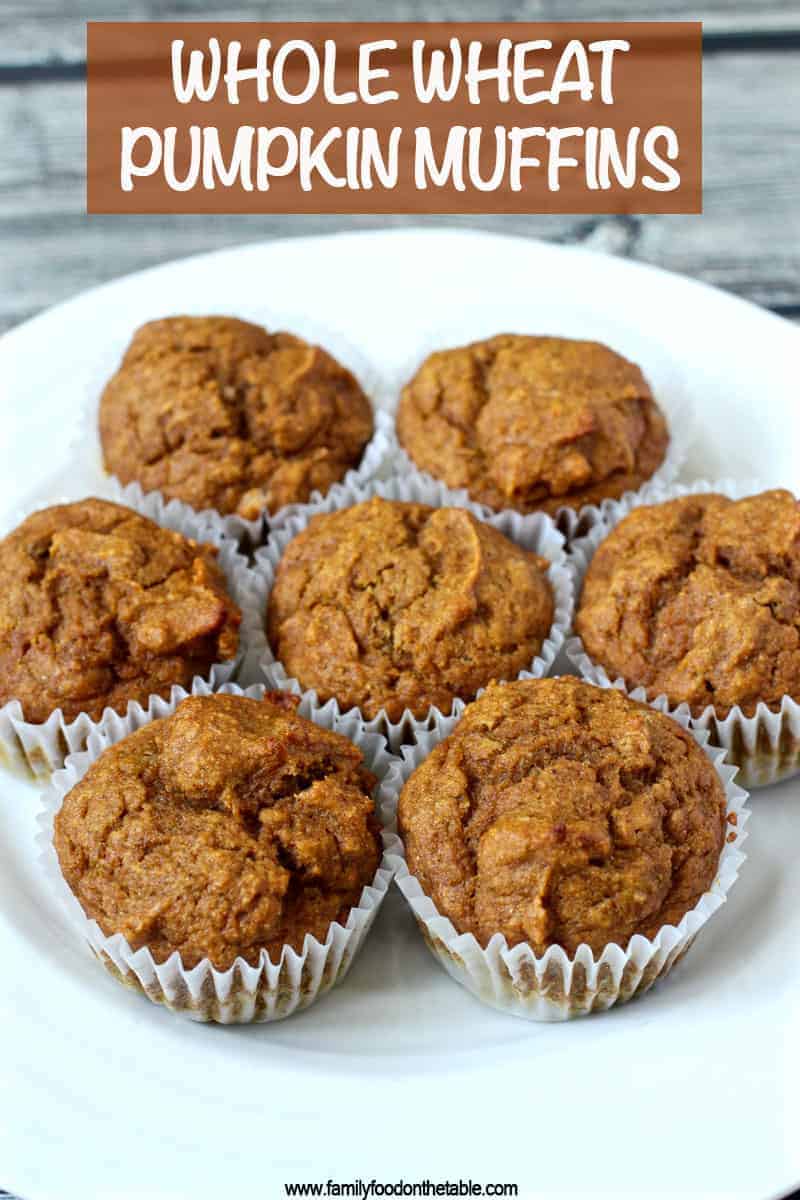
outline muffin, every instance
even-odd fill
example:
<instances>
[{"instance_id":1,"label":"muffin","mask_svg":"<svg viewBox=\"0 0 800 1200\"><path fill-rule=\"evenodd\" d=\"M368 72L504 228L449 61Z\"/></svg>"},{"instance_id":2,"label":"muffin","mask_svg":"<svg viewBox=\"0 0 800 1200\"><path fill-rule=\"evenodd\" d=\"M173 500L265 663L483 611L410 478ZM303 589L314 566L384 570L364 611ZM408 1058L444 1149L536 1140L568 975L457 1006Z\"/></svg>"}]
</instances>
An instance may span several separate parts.
<instances>
[{"instance_id":1,"label":"muffin","mask_svg":"<svg viewBox=\"0 0 800 1200\"><path fill-rule=\"evenodd\" d=\"M745 716L753 716L759 700L777 712L785 695L800 700L800 505L788 491L772 490L736 501L715 493L685 496L631 511L600 544L591 561L584 580L575 626L589 656L613 678L622 677L630 688L642 686L650 696L665 695L672 707L684 701L697 717L710 705L721 720L737 705Z\"/></svg>"},{"instance_id":2,"label":"muffin","mask_svg":"<svg viewBox=\"0 0 800 1200\"><path fill-rule=\"evenodd\" d=\"M375 780L364 765L361 751L345 738L297 715L296 699L280 693L267 693L262 700L227 694L188 697L171 716L151 722L103 752L65 798L54 823L54 845L63 876L87 917L96 921L105 935L122 934L134 950L145 945L156 962L164 962L176 951L187 971L206 959L221 972L239 957L255 965L264 949L276 964L285 945L300 951L307 933L324 942L331 922L344 920L376 873L381 857L379 828L371 795Z\"/></svg>"},{"instance_id":3,"label":"muffin","mask_svg":"<svg viewBox=\"0 0 800 1200\"><path fill-rule=\"evenodd\" d=\"M602 344L559 338L507 334L431 354L402 391L397 417L398 438L415 465L454 488L466 488L473 499L497 510L509 508L524 512L541 510L554 514L561 507L579 508L638 488L662 464L669 441L667 425L639 368Z\"/></svg>"},{"instance_id":4,"label":"muffin","mask_svg":"<svg viewBox=\"0 0 800 1200\"><path fill-rule=\"evenodd\" d=\"M353 375L324 350L286 332L271 333L256 325L227 317L174 317L147 323L136 332L116 374L107 383L100 402L99 425L105 467L125 484L137 481L145 491L155 490L202 510L208 508L250 520L294 502L305 502L314 490L324 492L358 463L374 429L371 405Z\"/></svg>"},{"instance_id":5,"label":"muffin","mask_svg":"<svg viewBox=\"0 0 800 1200\"><path fill-rule=\"evenodd\" d=\"M267 633L276 658L304 689L314 689L321 702L335 698L343 710L355 707L370 720L383 709L392 723L399 720L406 709L423 718L432 705L448 711L455 697L470 698L493 678L514 677L538 655L554 619L554 599L546 573L550 564L463 509L374 498L346 509L317 515L288 544L278 564L268 606Z\"/></svg>"},{"instance_id":6,"label":"muffin","mask_svg":"<svg viewBox=\"0 0 800 1200\"><path fill-rule=\"evenodd\" d=\"M238 650L240 611L227 592L226 579L216 561L217 550L164 528L123 506L95 498L36 511L0 542L0 705L18 699L27 722L42 722L58 707L68 722L84 712L97 721L107 706L123 713L132 699L145 704L151 694L167 695L173 684L189 685L195 675L207 675L212 665L234 658Z\"/></svg>"},{"instance_id":7,"label":"muffin","mask_svg":"<svg viewBox=\"0 0 800 1200\"><path fill-rule=\"evenodd\" d=\"M713 765L691 736L674 720L613 690L600 689L571 677L492 685L465 712L455 728L410 775L399 797L398 826L405 843L408 868L439 910L461 934L470 932L483 948L498 933L512 947L524 943L538 956L557 945L571 956L584 944L599 956L610 943L625 948L636 933L652 939L666 925L677 925L715 881L726 834L726 795Z\"/></svg>"}]
</instances>

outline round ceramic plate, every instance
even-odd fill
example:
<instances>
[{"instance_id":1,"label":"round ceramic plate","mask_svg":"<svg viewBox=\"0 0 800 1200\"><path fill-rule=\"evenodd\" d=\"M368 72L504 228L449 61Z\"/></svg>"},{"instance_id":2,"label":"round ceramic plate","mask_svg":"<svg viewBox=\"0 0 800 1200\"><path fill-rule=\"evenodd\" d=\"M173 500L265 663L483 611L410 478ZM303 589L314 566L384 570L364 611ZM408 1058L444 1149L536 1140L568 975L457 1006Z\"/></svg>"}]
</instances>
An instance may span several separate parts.
<instances>
[{"instance_id":1,"label":"round ceramic plate","mask_svg":"<svg viewBox=\"0 0 800 1200\"><path fill-rule=\"evenodd\" d=\"M800 1182L800 1023L795 1015L800 978L800 780L755 794L742 876L687 958L651 994L620 1010L562 1025L535 1025L487 1009L448 979L429 954L396 891L385 905L366 948L344 984L304 1014L272 1026L221 1028L183 1022L119 986L94 962L44 888L34 849L35 786L2 774L0 847L0 1185L27 1198L283 1196L285 1184L466 1180L517 1184L520 1196L656 1195L770 1197ZM428 230L345 235L242 247L171 264L120 280L61 305L0 339L0 521L5 528L27 505L61 495L76 498L104 487L85 401L139 322L170 313L290 314L339 330L390 379L434 336L443 346L504 330L585 336L608 342L642 365L661 399L693 435L683 476L753 475L800 490L800 408L796 385L797 331L776 317L707 287L640 265L575 249L475 233Z\"/></svg>"}]
</instances>

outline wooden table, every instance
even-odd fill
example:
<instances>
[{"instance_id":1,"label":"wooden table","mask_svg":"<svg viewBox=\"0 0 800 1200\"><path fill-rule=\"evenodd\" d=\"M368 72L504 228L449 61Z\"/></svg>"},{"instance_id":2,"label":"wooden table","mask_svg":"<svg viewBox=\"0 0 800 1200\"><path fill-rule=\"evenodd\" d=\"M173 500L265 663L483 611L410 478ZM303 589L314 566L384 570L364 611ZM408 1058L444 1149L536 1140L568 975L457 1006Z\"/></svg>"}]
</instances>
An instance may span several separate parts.
<instances>
[{"instance_id":1,"label":"wooden table","mask_svg":"<svg viewBox=\"0 0 800 1200\"><path fill-rule=\"evenodd\" d=\"M591 246L693 275L800 321L800 2L796 0L709 0L698 9L686 0L609 0L599 8L590 0L509 0L493 5L481 0L313 0L300 6L290 0L211 4L196 0L105 0L0 0L0 331L100 281L182 255L265 238L417 223L426 218L246 216L200 216L86 217L84 206L85 21L89 19L385 19L390 20L697 19L705 21L704 110L705 211L703 216L602 217L566 216L427 218L428 223L461 224Z\"/></svg>"},{"instance_id":2,"label":"wooden table","mask_svg":"<svg viewBox=\"0 0 800 1200\"><path fill-rule=\"evenodd\" d=\"M509 0L493 5L483 0L339 0L232 2L129 0L0 0L0 330L10 327L47 306L112 277L182 255L265 238L420 222L470 225L596 247L699 277L800 321L800 0L709 0L698 9L687 0L609 0L599 8L590 0ZM703 216L602 217L552 216L465 218L234 216L85 216L84 184L85 20L90 19L298 19L468 19L670 18L705 19L704 91L705 212Z\"/></svg>"}]
</instances>

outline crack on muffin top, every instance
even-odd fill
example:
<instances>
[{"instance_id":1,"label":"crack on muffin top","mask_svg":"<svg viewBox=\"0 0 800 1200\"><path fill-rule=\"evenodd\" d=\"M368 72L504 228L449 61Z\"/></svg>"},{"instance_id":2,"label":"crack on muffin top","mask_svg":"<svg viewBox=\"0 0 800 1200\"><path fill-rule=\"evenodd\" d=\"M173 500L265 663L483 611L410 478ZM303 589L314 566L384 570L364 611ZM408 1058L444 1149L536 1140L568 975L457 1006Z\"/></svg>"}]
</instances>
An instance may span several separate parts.
<instances>
[{"instance_id":1,"label":"crack on muffin top","mask_svg":"<svg viewBox=\"0 0 800 1200\"><path fill-rule=\"evenodd\" d=\"M598 955L611 941L625 947L636 932L652 938L664 924L677 924L713 882L724 840L725 796L713 766L691 737L673 720L612 690L598 689L570 677L491 685L408 779L399 799L398 820L410 870L459 932L472 932L483 946L497 932L512 946L527 941L538 955L557 943L571 955L584 942Z\"/></svg>"},{"instance_id":2,"label":"crack on muffin top","mask_svg":"<svg viewBox=\"0 0 800 1200\"><path fill-rule=\"evenodd\" d=\"M694 495L632 510L599 546L587 570L576 617L576 628L590 657L613 677L622 676L630 686L643 686L651 697L664 693L672 706L685 701L697 716L711 703L719 717L725 717L736 704L750 717L760 700L776 710L785 694L800 700L800 506L788 491L774 490L737 501L715 494Z\"/></svg>"},{"instance_id":3,"label":"crack on muffin top","mask_svg":"<svg viewBox=\"0 0 800 1200\"><path fill-rule=\"evenodd\" d=\"M424 716L432 705L448 710L457 695L469 699L492 678L512 677L531 664L551 629L555 605L546 572L550 562L520 547L465 510L374 498L344 510L316 516L287 546L279 562L268 606L268 636L275 656L305 688L314 688L322 702L334 696L343 708L357 707L370 719L383 707L393 722L408 708L417 716Z\"/></svg>"},{"instance_id":4,"label":"crack on muffin top","mask_svg":"<svg viewBox=\"0 0 800 1200\"><path fill-rule=\"evenodd\" d=\"M231 598L213 546L201 545L122 506L95 498L35 512L0 542L0 704L19 699L27 720L41 722L58 707L68 722L84 711L97 720L107 706L123 712L131 699L146 704L151 693L166 694L174 683L189 685L195 674L206 674L213 664L234 658L238 648L239 610Z\"/></svg>"},{"instance_id":5,"label":"crack on muffin top","mask_svg":"<svg viewBox=\"0 0 800 1200\"><path fill-rule=\"evenodd\" d=\"M601 344L558 338L502 334L487 340L431 354L402 391L397 420L398 438L416 464L452 487L465 487L473 498L496 509L511 507L524 512L542 509L552 512L564 504L576 507L620 495L650 477L663 460L668 442L666 423L639 368Z\"/></svg>"},{"instance_id":6,"label":"crack on muffin top","mask_svg":"<svg viewBox=\"0 0 800 1200\"><path fill-rule=\"evenodd\" d=\"M148 323L137 330L118 370L102 392L99 419L105 466L125 483L136 480L147 490L157 490L202 509L208 507L250 519L288 504L306 501L314 489L324 492L358 463L374 429L371 405L353 375L326 351L286 332L271 333L259 326L226 317L174 317Z\"/></svg>"},{"instance_id":7,"label":"crack on muffin top","mask_svg":"<svg viewBox=\"0 0 800 1200\"><path fill-rule=\"evenodd\" d=\"M268 692L262 701L224 694L186 699L171 717L151 722L104 752L67 796L55 821L55 846L64 877L89 918L96 920L107 937L120 932L134 949L146 945L158 963L177 950L187 970L205 958L224 971L240 956L254 964L264 948L276 962L285 944L300 952L307 933L324 942L331 922L345 920L378 869L381 854L379 828L371 793L376 780L365 767L360 750L341 735L321 728L296 714L297 697Z\"/></svg>"}]
</instances>

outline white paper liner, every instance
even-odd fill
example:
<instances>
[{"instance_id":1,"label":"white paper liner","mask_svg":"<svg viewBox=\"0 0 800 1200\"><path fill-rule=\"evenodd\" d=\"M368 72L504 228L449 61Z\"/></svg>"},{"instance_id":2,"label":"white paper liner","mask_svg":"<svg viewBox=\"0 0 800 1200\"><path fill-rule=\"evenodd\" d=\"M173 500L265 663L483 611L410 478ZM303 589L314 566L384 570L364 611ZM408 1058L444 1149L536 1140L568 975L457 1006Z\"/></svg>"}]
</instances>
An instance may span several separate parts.
<instances>
[{"instance_id":1,"label":"white paper liner","mask_svg":"<svg viewBox=\"0 0 800 1200\"><path fill-rule=\"evenodd\" d=\"M96 921L88 919L63 878L53 843L54 818L66 796L105 749L153 720L170 715L189 694L177 685L168 701L153 696L146 710L136 703L124 717L111 713L92 732L85 752L71 755L42 795L36 838L40 861L48 883L76 930L85 938L94 954L116 979L172 1011L200 1022L243 1023L278 1021L309 1006L344 978L370 929L390 885L393 873L389 858L396 858L400 843L395 833L386 827L385 813L380 812L384 853L371 884L364 887L358 905L351 909L344 925L333 921L324 942L306 934L301 953L285 945L278 962L272 962L264 949L256 966L239 957L227 971L218 971L206 958L188 971L175 951L164 963L157 963L146 946L134 951L122 935L105 936ZM381 781L394 763L382 737L364 730L354 716L337 714L331 705L319 710L302 699L297 711L320 726L344 734L362 750L366 765ZM260 699L266 689L258 684L245 689L228 683L218 691ZM210 695L215 689L197 679L191 689L191 695Z\"/></svg>"},{"instance_id":2,"label":"white paper liner","mask_svg":"<svg viewBox=\"0 0 800 1200\"><path fill-rule=\"evenodd\" d=\"M664 461L642 487L652 484L669 484L675 479L687 457L691 442L685 403L656 394L655 399L668 422L670 439ZM402 389L410 381L427 357L434 352L474 341L473 336L459 341L451 329L445 331L429 331L403 365L391 374L387 394L392 413L396 414ZM566 504L557 510L553 517L556 526L565 538L568 549L573 539L588 532L599 520L599 507L590 503L577 509ZM400 443L393 422L390 453L390 466L392 471L403 478L416 478L437 482L431 475L418 467ZM640 364L646 378L647 372L646 364ZM624 495L638 495L642 488ZM480 504L488 512L499 512Z\"/></svg>"},{"instance_id":3,"label":"white paper liner","mask_svg":"<svg viewBox=\"0 0 800 1200\"><path fill-rule=\"evenodd\" d=\"M724 903L746 857L741 848L746 835L748 793L733 782L737 769L725 762L725 751L709 745L707 732L690 729L689 722L678 715L674 718L689 731L713 764L725 790L728 815L735 814L735 824L725 823L726 835L714 884L676 926L663 926L652 940L636 934L625 948L611 942L597 959L584 943L571 958L560 946L552 946L539 958L527 943L509 948L505 936L497 932L483 949L473 934L459 934L449 919L442 916L415 876L410 873L403 852L390 860L398 887L408 903L431 952L449 975L485 1004L521 1018L538 1021L560 1021L607 1009L645 992L680 960L711 916ZM404 784L413 771L456 726L465 706L461 704L459 714L438 718L434 730L418 732L415 745L404 747L380 789L384 809L395 805ZM659 703L650 706L665 711ZM396 817L390 829L396 830Z\"/></svg>"},{"instance_id":4,"label":"white paper liner","mask_svg":"<svg viewBox=\"0 0 800 1200\"><path fill-rule=\"evenodd\" d=\"M265 546L255 554L254 569L262 581L267 603L279 562L287 545L309 522L313 516L348 508L374 496L441 507L448 506L465 508L518 544L550 560L547 576L553 592L555 606L553 624L538 654L527 668L518 674L517 678L543 677L550 671L569 630L573 609L572 576L566 565L563 539L550 517L542 513L525 515L510 511L494 513L471 501L466 492L449 490L440 482L417 475L411 478L374 481L360 489L338 484L316 504L292 506L279 529L273 530ZM442 714L432 706L423 718L416 717L407 708L398 721L391 721L384 709L369 720L356 708L351 709L367 730L384 734L393 753L419 729L430 727L433 720ZM275 657L263 629L258 659L259 677L268 681L272 686L310 697L314 704L318 703L316 692L301 685ZM256 655L251 654L248 660L248 672Z\"/></svg>"},{"instance_id":5,"label":"white paper liner","mask_svg":"<svg viewBox=\"0 0 800 1200\"><path fill-rule=\"evenodd\" d=\"M739 782L751 790L785 780L800 772L800 704L790 696L783 696L779 710L774 711L760 701L753 716L747 716L735 705L725 717L718 716L713 706L709 704L699 716L693 716L687 703L671 706L665 696L659 695L656 700L671 715L689 718L693 729L707 731L712 742L727 750L728 760L739 767ZM764 491L770 486L757 479L743 480L723 479L718 481L701 480L687 484L660 485L650 484L637 495L630 495L617 502L605 501L601 513L602 520L572 545L569 563L574 577L576 609L579 602L584 576L597 547L618 523L635 508L693 494L715 492L739 499ZM590 658L580 637L574 635L566 641L565 653L582 677L603 687L612 686L641 701L650 700L644 687L632 687L621 676L612 680L603 667Z\"/></svg>"},{"instance_id":6,"label":"white paper liner","mask_svg":"<svg viewBox=\"0 0 800 1200\"><path fill-rule=\"evenodd\" d=\"M236 542L224 536L218 522L211 521L176 500L166 504L160 495L153 493L144 495L137 484L117 490L112 499L167 528L200 542L214 544L218 550L217 560L226 577L230 594L241 610L242 619L239 631L239 647L235 659L213 665L205 678L216 687L233 679L251 660L254 648L262 645L265 596L262 581L238 550ZM20 701L13 700L0 707L0 765L29 772L38 777L45 777L62 765L67 754L83 749L91 732L97 724L88 714L82 713L68 723L59 708L53 711L44 723L25 721ZM55 498L15 515L12 529L33 512L58 504L75 502L61 498Z\"/></svg>"},{"instance_id":7,"label":"white paper liner","mask_svg":"<svg viewBox=\"0 0 800 1200\"><path fill-rule=\"evenodd\" d=\"M342 481L359 486L387 471L392 458L393 419L385 410L387 388L386 381L371 360L336 329L315 321L304 314L287 313L276 310L251 308L231 315L263 326L272 331L282 330L294 333L308 341L325 349L354 374L372 405L375 425L372 437L365 447L360 464L346 473ZM125 489L119 480L104 471L98 431L98 414L100 398L105 385L118 368L136 327L126 326L117 328L104 344L102 353L86 370L82 387L85 398L82 416L70 449L70 458L80 462L115 494ZM265 512L250 520L235 514L221 514L212 509L195 510L183 502L176 501L245 546L257 546L263 543L267 528L281 523L281 512L271 516ZM148 493L166 503L160 492ZM189 305L182 315L194 315ZM315 491L310 498L312 502L320 496ZM153 319L171 314L154 314Z\"/></svg>"}]
</instances>

